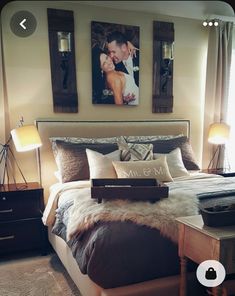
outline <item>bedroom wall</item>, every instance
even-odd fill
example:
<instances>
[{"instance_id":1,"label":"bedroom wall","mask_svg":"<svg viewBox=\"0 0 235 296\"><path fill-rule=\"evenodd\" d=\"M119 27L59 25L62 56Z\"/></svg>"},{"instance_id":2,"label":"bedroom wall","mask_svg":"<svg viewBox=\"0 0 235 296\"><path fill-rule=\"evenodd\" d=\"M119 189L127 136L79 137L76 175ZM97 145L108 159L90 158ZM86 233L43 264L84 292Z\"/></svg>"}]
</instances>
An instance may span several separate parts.
<instances>
[{"instance_id":1,"label":"bedroom wall","mask_svg":"<svg viewBox=\"0 0 235 296\"><path fill-rule=\"evenodd\" d=\"M37 2L18 1L7 4L2 12L3 39L8 97L7 106L4 111L8 118L4 118L11 125L6 129L6 134L17 125L19 118L23 116L26 124L30 124L37 118L49 118L87 120L120 120L189 119L191 123L191 140L197 159L201 163L202 143L202 133L205 77L207 42L208 33L199 20L127 11L99 8L76 3L47 1ZM135 25L140 27L140 104L136 107L92 105L91 98L91 66L90 43L90 24L91 20L118 23L129 25ZM73 10L75 19L75 39L76 53L77 85L79 100L79 114L65 114L53 112L47 24L47 8L57 8ZM174 22L175 30L174 91L174 112L167 114L152 114L152 28L153 20ZM19 10L27 10L33 13L38 23L35 33L29 37L21 38L16 36L11 32L9 24L11 16ZM35 152L15 154L28 181L35 181L37 176ZM4 105L1 100L0 106Z\"/></svg>"}]
</instances>

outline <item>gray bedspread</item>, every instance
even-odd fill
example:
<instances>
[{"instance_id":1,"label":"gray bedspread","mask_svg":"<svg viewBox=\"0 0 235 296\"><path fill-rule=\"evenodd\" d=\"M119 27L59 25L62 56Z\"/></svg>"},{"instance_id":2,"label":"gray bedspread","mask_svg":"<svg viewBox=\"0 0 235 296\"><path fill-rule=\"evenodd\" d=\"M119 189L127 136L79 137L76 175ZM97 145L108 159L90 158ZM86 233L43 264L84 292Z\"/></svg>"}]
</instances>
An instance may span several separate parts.
<instances>
[{"instance_id":1,"label":"gray bedspread","mask_svg":"<svg viewBox=\"0 0 235 296\"><path fill-rule=\"evenodd\" d=\"M75 236L67 242L79 266L82 273L87 274L95 283L104 288L111 288L145 281L149 280L178 274L180 265L179 262L177 245L168 239L162 236L158 230L127 221L123 222L99 222L93 227ZM222 179L207 180L208 184L206 193L205 186L206 182L202 180L201 190L200 187L200 181L196 181L197 185L191 186L189 182L183 183L177 182L170 184L170 190L181 189L185 188L185 191L194 190L203 203L220 202L223 200L227 202L235 200L235 192L229 184L233 183L234 188L235 178L229 178L228 180ZM68 221L68 210L73 204L72 200L61 206L57 211L57 215L56 222L52 230L54 234L61 236L66 241L66 228ZM195 269L196 266L192 263L188 269ZM227 190L224 184L227 183ZM226 191L224 194L222 188ZM215 186L211 186L213 182Z\"/></svg>"},{"instance_id":2,"label":"gray bedspread","mask_svg":"<svg viewBox=\"0 0 235 296\"><path fill-rule=\"evenodd\" d=\"M72 238L68 243L77 262L82 273L87 274L96 283L104 288L111 288L135 283L162 277L179 274L179 263L177 245L168 239L161 236L158 230L149 228L145 226L139 226L131 222L99 222L92 228ZM52 231L63 238L66 239L66 210L72 205L69 203L57 212L58 217Z\"/></svg>"}]
</instances>

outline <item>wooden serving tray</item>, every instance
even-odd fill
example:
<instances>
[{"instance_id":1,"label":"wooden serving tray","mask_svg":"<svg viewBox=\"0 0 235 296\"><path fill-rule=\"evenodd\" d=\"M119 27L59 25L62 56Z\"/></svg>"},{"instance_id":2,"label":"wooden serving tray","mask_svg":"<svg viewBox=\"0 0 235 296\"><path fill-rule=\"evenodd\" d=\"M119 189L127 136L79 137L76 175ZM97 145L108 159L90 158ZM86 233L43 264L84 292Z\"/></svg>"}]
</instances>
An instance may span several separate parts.
<instances>
[{"instance_id":1,"label":"wooden serving tray","mask_svg":"<svg viewBox=\"0 0 235 296\"><path fill-rule=\"evenodd\" d=\"M98 203L102 203L102 199L110 199L108 200L117 199L125 199L137 201L149 201L154 202L159 200L162 198L167 198L168 196L169 188L165 184L160 182L155 179L133 179L122 178L118 179L91 179L91 198L97 199Z\"/></svg>"}]
</instances>

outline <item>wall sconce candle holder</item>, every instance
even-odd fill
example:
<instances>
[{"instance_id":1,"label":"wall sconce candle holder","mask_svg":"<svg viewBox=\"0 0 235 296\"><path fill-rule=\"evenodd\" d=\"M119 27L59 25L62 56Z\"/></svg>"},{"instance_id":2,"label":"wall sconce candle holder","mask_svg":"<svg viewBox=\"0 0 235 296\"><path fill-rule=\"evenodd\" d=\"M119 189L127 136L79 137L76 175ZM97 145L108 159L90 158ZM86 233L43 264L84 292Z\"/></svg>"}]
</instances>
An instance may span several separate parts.
<instances>
[{"instance_id":1,"label":"wall sconce candle holder","mask_svg":"<svg viewBox=\"0 0 235 296\"><path fill-rule=\"evenodd\" d=\"M76 81L76 69L75 54L74 31L74 19L72 11L53 9L48 9L48 22L49 44L50 52L51 74L53 97L54 112L60 112L73 113L78 112L78 101Z\"/></svg>"},{"instance_id":2,"label":"wall sconce candle holder","mask_svg":"<svg viewBox=\"0 0 235 296\"><path fill-rule=\"evenodd\" d=\"M69 56L71 52L71 33L69 32L57 32L58 42L58 49L61 56L61 62L60 66L63 72L63 89L68 89L68 84L69 66Z\"/></svg>"},{"instance_id":3,"label":"wall sconce candle holder","mask_svg":"<svg viewBox=\"0 0 235 296\"><path fill-rule=\"evenodd\" d=\"M168 42L164 41L163 40L161 50L162 48L162 56L161 75L161 87L162 93L166 93L167 91L167 86L168 80L172 78L172 69L171 64L173 60L173 42Z\"/></svg>"},{"instance_id":4,"label":"wall sconce candle holder","mask_svg":"<svg viewBox=\"0 0 235 296\"><path fill-rule=\"evenodd\" d=\"M154 21L153 26L153 98L152 113L169 113L173 112L173 75L174 45L174 23L162 22Z\"/></svg>"}]
</instances>

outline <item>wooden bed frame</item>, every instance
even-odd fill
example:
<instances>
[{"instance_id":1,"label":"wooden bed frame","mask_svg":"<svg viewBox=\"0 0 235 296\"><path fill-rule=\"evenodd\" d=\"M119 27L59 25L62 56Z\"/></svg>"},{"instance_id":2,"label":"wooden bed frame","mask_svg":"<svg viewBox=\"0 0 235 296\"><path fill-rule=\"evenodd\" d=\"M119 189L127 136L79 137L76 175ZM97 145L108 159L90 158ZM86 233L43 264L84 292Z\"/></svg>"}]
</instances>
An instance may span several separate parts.
<instances>
[{"instance_id":1,"label":"wooden bed frame","mask_svg":"<svg viewBox=\"0 0 235 296\"><path fill-rule=\"evenodd\" d=\"M42 140L43 145L38 151L38 166L41 185L44 189L45 196L44 197L46 203L48 199L49 191L50 186L57 182L54 173L57 170L53 155L49 138L52 137L62 137L66 136L73 137L106 137L126 135L174 135L181 134L190 137L190 124L189 120L172 120L150 121L78 121L64 121L39 119L35 122ZM178 294L179 276L174 276L148 281L132 285L110 289L104 289L95 284L88 276L82 274L66 243L60 237L53 235L49 229L48 234L50 242L73 280L78 287L83 296L164 296L169 295L173 296Z\"/></svg>"}]
</instances>

